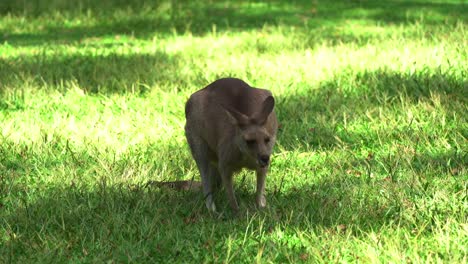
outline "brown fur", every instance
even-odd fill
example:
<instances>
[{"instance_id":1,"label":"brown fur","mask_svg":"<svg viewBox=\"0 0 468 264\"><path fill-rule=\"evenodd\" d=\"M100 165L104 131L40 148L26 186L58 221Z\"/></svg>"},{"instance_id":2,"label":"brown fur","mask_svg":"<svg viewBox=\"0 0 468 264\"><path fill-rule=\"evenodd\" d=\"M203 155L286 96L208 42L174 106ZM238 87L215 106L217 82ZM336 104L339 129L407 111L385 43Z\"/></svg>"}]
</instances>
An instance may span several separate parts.
<instances>
[{"instance_id":1,"label":"brown fur","mask_svg":"<svg viewBox=\"0 0 468 264\"><path fill-rule=\"evenodd\" d=\"M275 142L278 125L277 119L273 110L274 106L274 99L270 91L251 87L242 80L233 78L224 78L216 81L191 95L185 106L186 121L185 132L189 145L201 175L202 185L208 209L216 211L212 196L213 187L222 183L225 189L231 208L235 211L239 210L233 188L233 174L243 168L255 170L257 174L257 206L262 207L266 206L265 193L265 179L269 164L269 159Z\"/></svg>"}]
</instances>

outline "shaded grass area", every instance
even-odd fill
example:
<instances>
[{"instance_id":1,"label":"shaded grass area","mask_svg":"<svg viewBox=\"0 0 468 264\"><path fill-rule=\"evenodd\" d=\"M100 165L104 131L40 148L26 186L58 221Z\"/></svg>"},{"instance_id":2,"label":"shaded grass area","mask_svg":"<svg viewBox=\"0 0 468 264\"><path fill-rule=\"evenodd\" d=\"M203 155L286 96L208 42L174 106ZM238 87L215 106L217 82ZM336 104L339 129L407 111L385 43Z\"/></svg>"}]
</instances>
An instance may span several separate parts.
<instances>
[{"instance_id":1,"label":"shaded grass area","mask_svg":"<svg viewBox=\"0 0 468 264\"><path fill-rule=\"evenodd\" d=\"M326 2L296 1L289 3L278 1L266 2L244 1L233 3L222 1L214 1L207 3L196 1L179 2L161 1L150 2L142 0L129 2L105 1L99 4L87 1L70 2L66 1L42 2L19 2L5 1L0 9L4 16L0 25L0 41L3 45L0 60L1 86L7 87L18 78L30 83L44 83L58 87L65 82L74 82L87 91L104 93L109 92L146 91L147 87L167 81L164 85L177 83L184 87L193 83L201 87L209 81L203 72L203 64L212 62L198 59L206 54L190 47L211 45L214 51L207 58L230 57L228 49L221 46L245 51L247 56L263 56L270 61L268 54L279 54L285 49L293 51L315 50L324 45L337 46L348 44L363 47L389 41L399 42L403 40L424 39L431 41L458 41L457 35L464 30L467 17L462 11L466 5L461 1L429 3L423 1L388 1L382 4L371 1L346 1ZM189 45L179 49L175 43L181 33ZM239 70L221 72L219 76L232 75ZM458 33L453 34L447 27ZM125 73L125 78L118 77ZM461 49L459 53L467 53Z\"/></svg>"},{"instance_id":2,"label":"shaded grass area","mask_svg":"<svg viewBox=\"0 0 468 264\"><path fill-rule=\"evenodd\" d=\"M281 107L279 111L282 119L289 120L291 129L285 128L286 141L298 139L307 144L317 146L322 149L335 148L337 136L342 143L353 148L363 144L370 147L383 144L379 136L383 133L392 140L387 143L397 143L404 133L412 134L410 141L417 140L417 135L424 132L429 140L434 137L438 137L447 133L451 134L460 129L461 136L466 138L467 129L459 115L465 111L467 106L467 92L468 84L466 79L458 77L456 71L446 72L420 72L414 74L379 70L372 72L364 72L356 74L342 74L329 81L323 82L317 87L302 90L295 87L290 87L292 92L279 98ZM386 120L389 116L392 120L392 124L380 124L378 120ZM453 122L458 123L463 127L446 125ZM300 118L290 119L300 113ZM388 126L392 126L392 130L387 130ZM292 146L293 149L300 146Z\"/></svg>"},{"instance_id":3,"label":"shaded grass area","mask_svg":"<svg viewBox=\"0 0 468 264\"><path fill-rule=\"evenodd\" d=\"M246 203L253 200L253 184L239 185L238 197L250 212L239 218L214 219L206 213L200 194L191 192L184 193L156 189L137 183L128 183L120 169L132 167L124 158L105 172L106 165L92 162L89 153L75 154L77 161L67 154L60 164L46 162L37 164L51 169L51 174L60 175L60 170L67 174L69 166L74 174L59 185L36 182L47 177L32 174L27 183L4 184L10 196L2 201L16 209L9 214L3 214L7 238L2 256L7 260L21 261L34 260L44 262L55 260L64 261L70 260L159 261L218 261L231 258L238 261L250 259L263 248L264 258L277 261L292 261L306 258L327 260L339 246L343 249L342 257L372 261L359 243L372 243L368 236L377 233L385 246L380 246L379 260L394 251L403 252L409 247L417 243L411 254L424 258L424 254L447 260L461 260L463 256L463 227L459 221L466 219L466 206L458 199L466 199L466 181L461 180L465 172L463 166L458 173L444 169L436 163L427 168L438 175L427 174L425 178L383 177L385 168L374 161L363 157L351 158L341 152L316 162L290 155L289 164L302 167L294 173L300 173L304 186L292 185L287 178L281 192L275 194L276 186L269 189L269 210L259 213ZM451 159L454 164L463 164L463 156L458 152L445 157L439 156L437 160ZM95 169L96 180L80 179L80 174ZM411 174L412 166L404 162L398 166L399 172ZM441 233L448 234L453 238L442 241L433 239ZM365 166L375 166L372 176L366 174ZM419 156L415 159L432 161L431 157ZM24 170L35 170L24 164L24 158L21 162ZM29 153L31 160L42 158ZM321 173L333 175L319 179ZM281 177L277 168L273 177ZM11 176L17 177L22 173L18 171ZM136 169L135 174L141 174L143 170ZM278 166L291 171L279 162ZM144 166L145 160L136 162ZM348 168L347 163L357 162ZM408 237L408 232L417 235ZM270 182L279 182L273 178Z\"/></svg>"},{"instance_id":4,"label":"shaded grass area","mask_svg":"<svg viewBox=\"0 0 468 264\"><path fill-rule=\"evenodd\" d=\"M44 83L48 85L59 86L67 86L74 83L82 89L95 93L102 92L125 90L131 91L144 92L148 89L148 83L153 84L163 79L167 83L175 83L180 77L173 74L181 63L177 59L175 55L169 56L165 53L155 52L151 54L131 55L125 54L121 55L112 53L103 55L98 54L72 55L67 56L62 54L54 56L40 55L26 59L22 58L17 58L4 62L0 67L2 70L3 84L6 88L17 81L18 76L27 80L31 83ZM118 77L123 74L127 77L123 79Z\"/></svg>"},{"instance_id":5,"label":"shaded grass area","mask_svg":"<svg viewBox=\"0 0 468 264\"><path fill-rule=\"evenodd\" d=\"M257 30L267 25L282 25L296 27L306 30L321 29L326 32L338 30L354 20L362 25L376 23L385 25L421 23L429 27L443 23L455 23L460 20L466 23L467 17L462 11L468 6L462 1L443 2L411 1L387 1L383 4L372 1L295 1L287 3L283 1L239 1L235 2L223 1L211 1L207 3L200 1L157 1L149 2L145 0L121 2L110 0L97 3L89 1L70 2L66 1L43 2L5 1L0 8L0 12L7 15L1 28L4 32L2 41L15 45L42 45L46 43L73 43L81 41L85 38L100 37L118 34L134 36L140 38L153 38L155 34L171 35L175 32L189 32L196 35L203 35L217 31L234 31ZM356 38L351 34L331 34L327 36L337 41ZM31 24L15 18L23 15L38 22Z\"/></svg>"},{"instance_id":6,"label":"shaded grass area","mask_svg":"<svg viewBox=\"0 0 468 264\"><path fill-rule=\"evenodd\" d=\"M70 144L72 137L42 131L43 143L23 144L4 138L2 144L3 193L9 193L1 200L9 209L3 213L5 223L4 258L15 261L103 261L195 261L247 260L262 252L262 259L290 262L305 260L330 261L332 256L368 262L385 259L401 260L397 257L400 253L413 260L433 258L448 261L463 260L466 216L466 118L460 114L466 111L465 83L454 75L433 73L433 76L409 76L399 73L370 72L346 76L368 90L362 93L344 89L335 83L326 82L320 87L303 89L302 94L287 93L279 97L278 110L282 126L268 187L269 210L258 212L253 207L253 177L247 177L246 182L237 179L238 197L245 213L239 218L232 219L222 193L216 198L226 214L225 218L213 218L205 210L201 194L160 189L144 184L150 179L190 178L196 172L180 134L174 144L147 141L120 152L114 146L103 147L92 135L87 146ZM103 97L102 108L112 108L114 119L119 119L119 102ZM141 100L153 100L158 97L127 99L126 103L136 107ZM375 248L374 256L365 249L377 241L382 241ZM61 111L78 117L80 113L70 110ZM92 96L85 104L95 104ZM393 84L405 89L392 90ZM110 114L104 110L100 113L105 116ZM43 253L31 255L31 251Z\"/></svg>"},{"instance_id":7,"label":"shaded grass area","mask_svg":"<svg viewBox=\"0 0 468 264\"><path fill-rule=\"evenodd\" d=\"M293 1L191 2L147 1L1 1L0 39L0 262L188 262L365 262L462 262L466 260L468 202L467 197L467 90L466 15L460 11L467 5L460 1L433 2L417 1ZM269 208L261 212L254 208L254 177L243 171L236 179L237 196L242 210L237 219L231 215L223 193L215 194L222 216L212 216L205 210L202 195L195 191L182 192L156 187L148 183L155 180L199 179L183 135L183 106L189 94L216 79L225 76L240 77L255 86L271 89L275 95L281 127L267 186Z\"/></svg>"}]
</instances>

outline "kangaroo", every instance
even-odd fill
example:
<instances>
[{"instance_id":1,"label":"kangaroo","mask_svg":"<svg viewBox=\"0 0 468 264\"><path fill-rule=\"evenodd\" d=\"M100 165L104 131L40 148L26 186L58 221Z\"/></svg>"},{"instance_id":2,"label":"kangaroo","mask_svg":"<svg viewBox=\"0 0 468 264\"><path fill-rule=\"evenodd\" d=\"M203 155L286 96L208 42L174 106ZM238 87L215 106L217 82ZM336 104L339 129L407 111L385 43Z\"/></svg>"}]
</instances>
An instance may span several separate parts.
<instances>
[{"instance_id":1,"label":"kangaroo","mask_svg":"<svg viewBox=\"0 0 468 264\"><path fill-rule=\"evenodd\" d=\"M259 208L264 208L266 204L265 191L265 180L270 162L270 156L275 143L278 123L274 110L275 101L270 91L251 87L242 80L234 78L224 78L215 81L204 88L192 94L185 105L185 113L186 117L185 134L193 157L200 172L203 192L208 210L216 213L216 208L213 198L213 188L223 185L231 208L235 213L240 209L236 200L233 185L233 174L244 168L255 170L257 179L256 203Z\"/></svg>"}]
</instances>

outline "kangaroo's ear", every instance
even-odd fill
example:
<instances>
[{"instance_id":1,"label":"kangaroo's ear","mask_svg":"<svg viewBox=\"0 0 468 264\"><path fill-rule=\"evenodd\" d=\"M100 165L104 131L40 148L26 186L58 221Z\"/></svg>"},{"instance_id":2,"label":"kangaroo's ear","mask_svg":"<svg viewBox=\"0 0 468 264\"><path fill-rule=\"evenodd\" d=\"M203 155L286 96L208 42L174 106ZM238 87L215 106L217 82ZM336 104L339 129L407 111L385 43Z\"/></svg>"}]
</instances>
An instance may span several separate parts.
<instances>
[{"instance_id":1,"label":"kangaroo's ear","mask_svg":"<svg viewBox=\"0 0 468 264\"><path fill-rule=\"evenodd\" d=\"M275 102L273 96L269 96L263 101L261 111L254 115L254 122L261 125L265 124L265 121L266 123L268 117L273 110Z\"/></svg>"},{"instance_id":2,"label":"kangaroo's ear","mask_svg":"<svg viewBox=\"0 0 468 264\"><path fill-rule=\"evenodd\" d=\"M237 126L241 126L240 127L248 125L250 121L248 116L247 116L232 108L224 105L221 105L221 106L225 111L231 123Z\"/></svg>"}]
</instances>

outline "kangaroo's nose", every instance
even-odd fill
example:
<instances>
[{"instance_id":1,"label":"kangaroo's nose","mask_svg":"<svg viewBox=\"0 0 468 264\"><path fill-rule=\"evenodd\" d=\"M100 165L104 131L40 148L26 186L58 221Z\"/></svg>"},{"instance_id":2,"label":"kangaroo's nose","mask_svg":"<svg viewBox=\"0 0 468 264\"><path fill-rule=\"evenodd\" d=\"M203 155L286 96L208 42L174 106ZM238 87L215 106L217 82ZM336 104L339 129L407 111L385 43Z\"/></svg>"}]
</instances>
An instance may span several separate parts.
<instances>
[{"instance_id":1,"label":"kangaroo's nose","mask_svg":"<svg viewBox=\"0 0 468 264\"><path fill-rule=\"evenodd\" d=\"M259 163L261 167L264 167L268 165L269 163L269 159L270 159L269 155L260 155L259 158Z\"/></svg>"}]
</instances>

